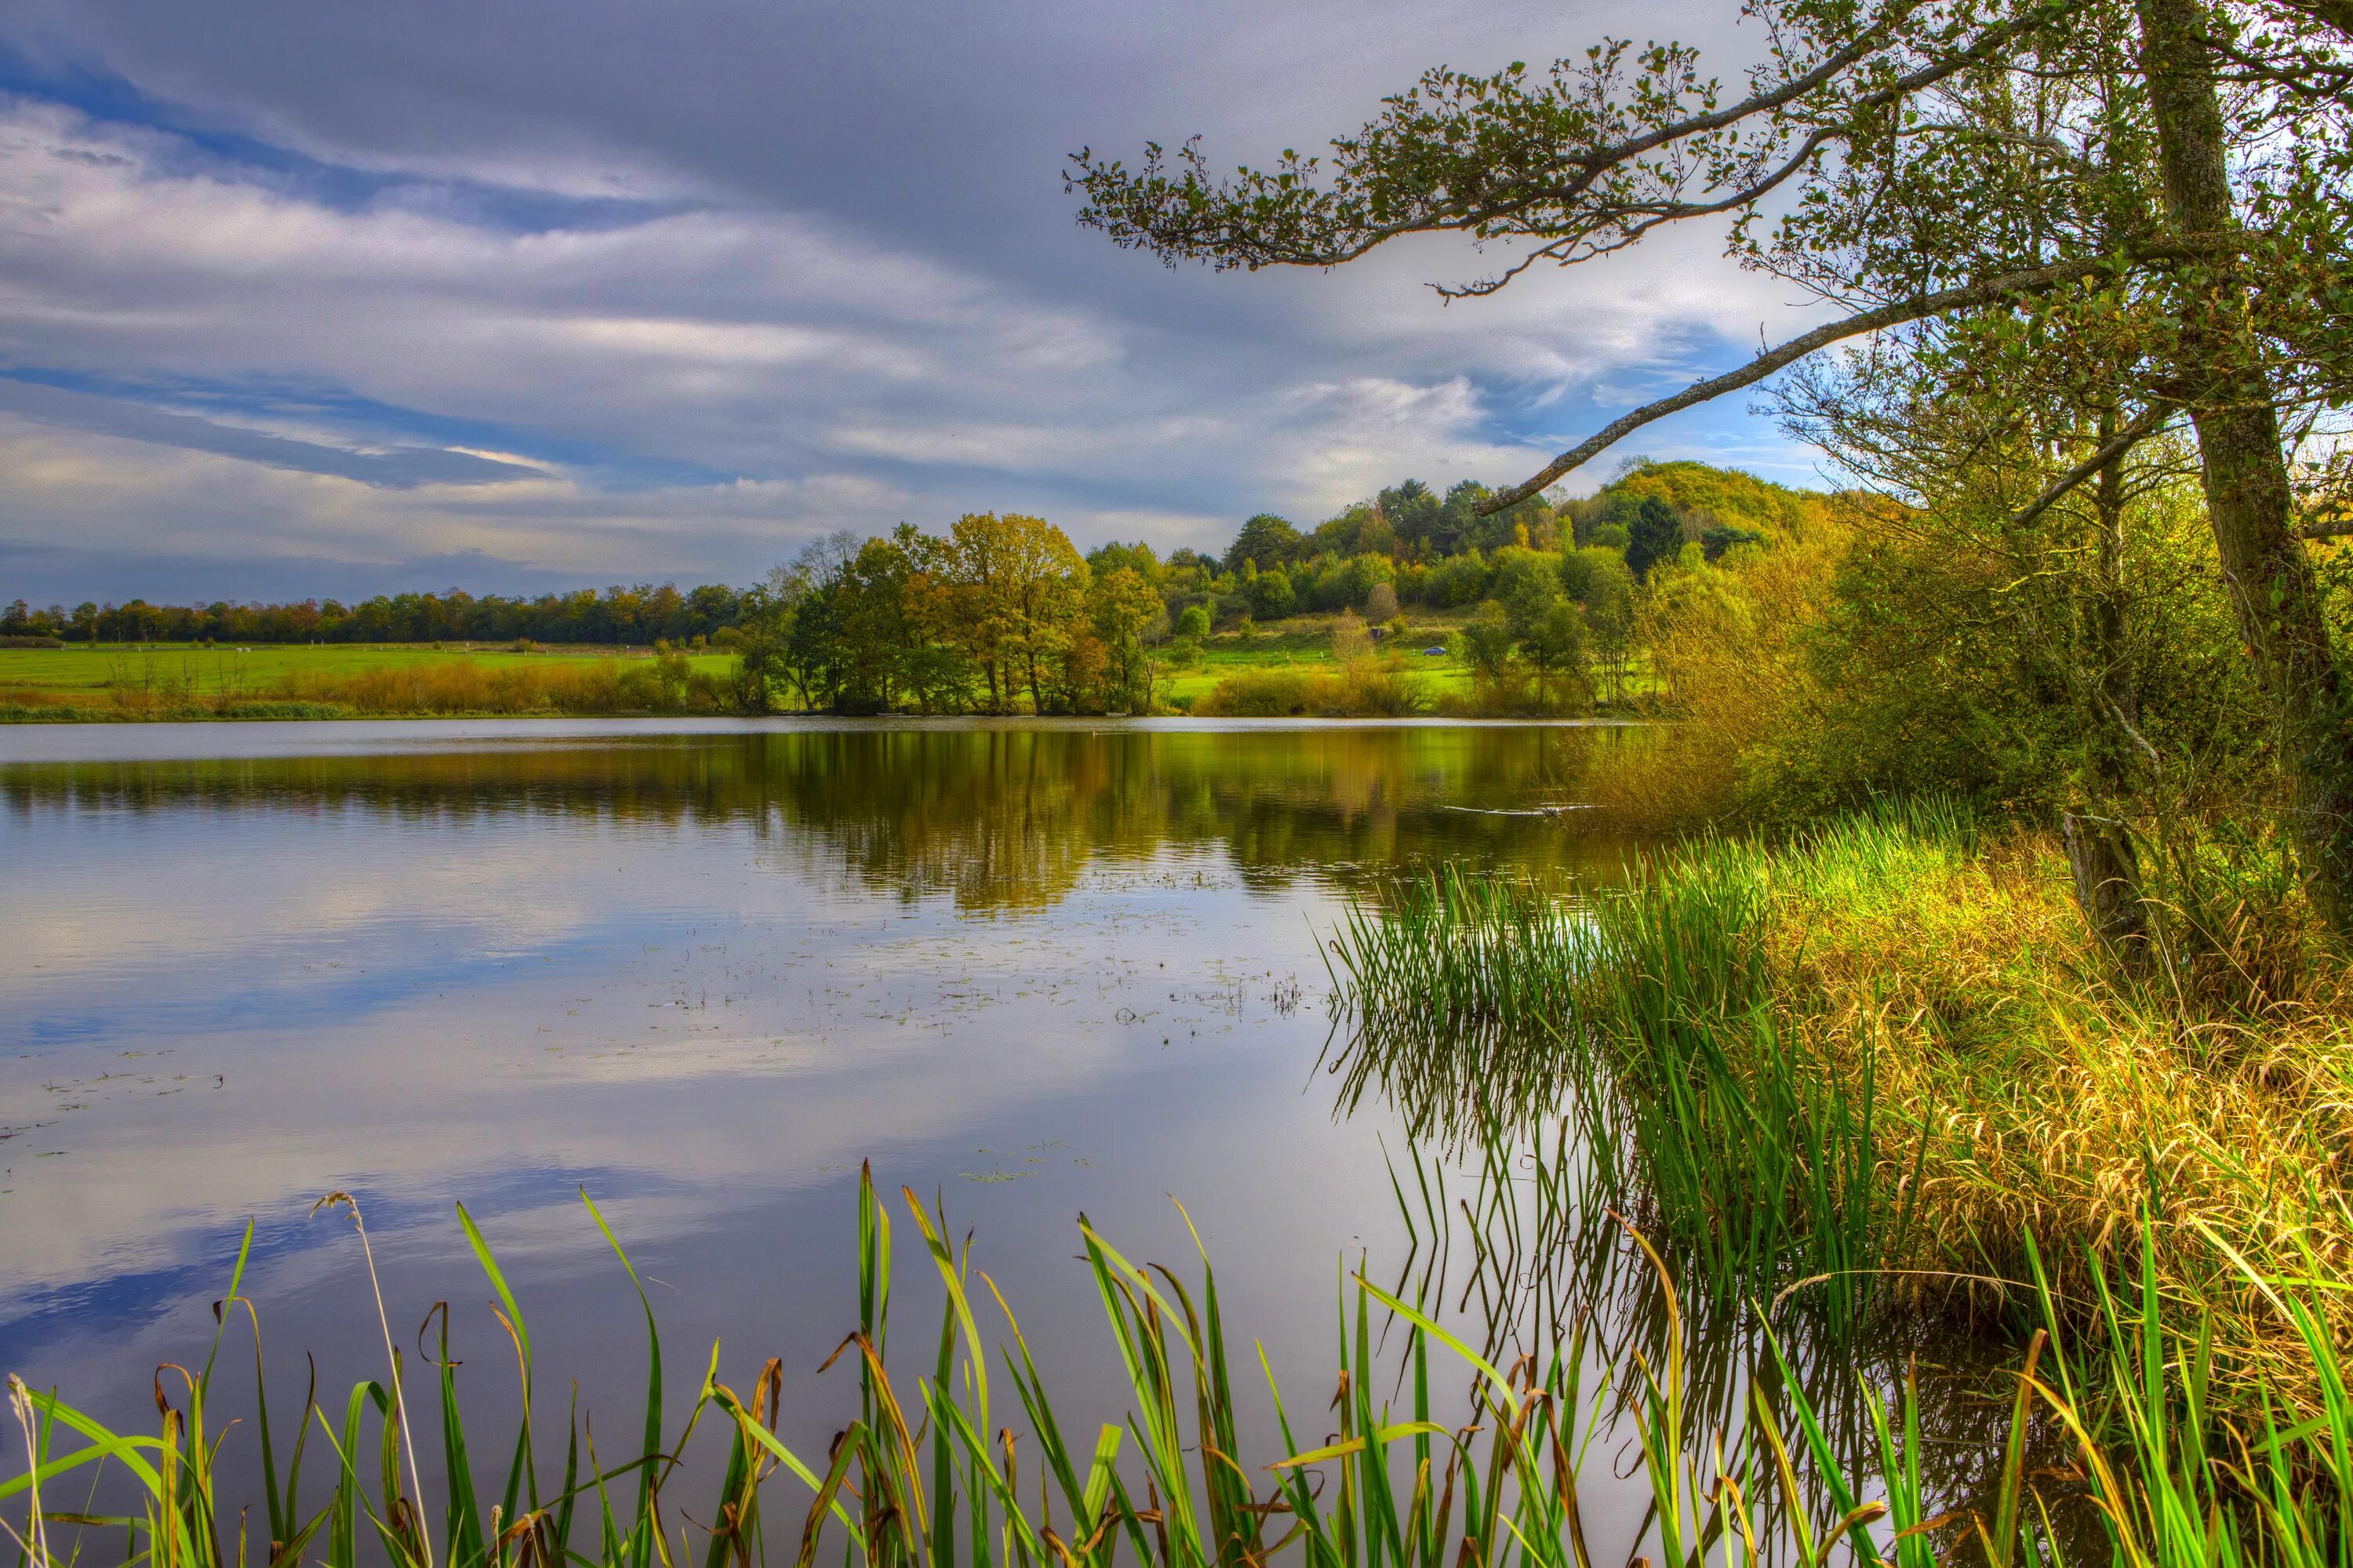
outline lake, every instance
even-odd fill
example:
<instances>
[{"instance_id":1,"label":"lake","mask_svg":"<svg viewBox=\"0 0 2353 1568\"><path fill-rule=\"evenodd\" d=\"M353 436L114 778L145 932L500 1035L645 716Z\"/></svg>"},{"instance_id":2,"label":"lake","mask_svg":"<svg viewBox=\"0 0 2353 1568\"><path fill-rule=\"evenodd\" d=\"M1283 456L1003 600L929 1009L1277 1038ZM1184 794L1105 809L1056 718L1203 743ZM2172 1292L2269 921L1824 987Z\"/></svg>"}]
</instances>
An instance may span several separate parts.
<instances>
[{"instance_id":1,"label":"lake","mask_svg":"<svg viewBox=\"0 0 2353 1568\"><path fill-rule=\"evenodd\" d=\"M643 1330L628 1281L579 1200L589 1193L647 1280L676 1383L691 1386L713 1339L741 1387L767 1355L785 1359L785 1432L821 1455L854 1374L816 1370L854 1320L854 1199L860 1163L944 1209L1017 1311L1050 1383L1094 1421L1124 1409L1112 1343L1077 1245L1080 1213L1134 1258L1197 1266L1179 1199L1217 1266L1230 1333L1261 1341L1293 1402L1322 1408L1344 1269L1398 1267L1409 1245L1391 1174L1413 1158L1396 1111L1373 1094L1343 1114L1325 1052L1335 1025L1321 949L1348 902L1402 870L1446 863L1575 886L1614 875L1632 845L1577 803L1579 780L1630 737L1608 727L1500 724L539 722L47 726L0 728L0 1366L145 1430L157 1364L200 1361L247 1222L255 1234L246 1283L287 1399L313 1351L324 1400L382 1367L382 1339L350 1220L311 1206L343 1190L363 1209L396 1340L447 1300L471 1401L504 1400L513 1368L452 1205L479 1222L529 1316L542 1369L623 1428L642 1380Z\"/></svg>"}]
</instances>

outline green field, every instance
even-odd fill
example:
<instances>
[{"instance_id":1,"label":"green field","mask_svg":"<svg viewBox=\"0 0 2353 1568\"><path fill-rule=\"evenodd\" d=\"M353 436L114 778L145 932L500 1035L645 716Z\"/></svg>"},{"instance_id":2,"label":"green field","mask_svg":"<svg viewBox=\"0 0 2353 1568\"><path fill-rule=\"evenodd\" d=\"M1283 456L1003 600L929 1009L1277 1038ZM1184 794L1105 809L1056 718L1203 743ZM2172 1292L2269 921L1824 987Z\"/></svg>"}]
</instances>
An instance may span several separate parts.
<instances>
[{"instance_id":1,"label":"green field","mask_svg":"<svg viewBox=\"0 0 2353 1568\"><path fill-rule=\"evenodd\" d=\"M1198 662L1178 670L1164 662L1155 689L1164 705L1182 706L1206 696L1223 678L1246 670L1291 667L1328 669L1334 662L1328 617L1295 617L1264 627L1245 641L1232 632L1215 635L1203 645ZM1469 673L1456 657L1427 657L1421 650L1448 643L1451 627L1434 624L1417 628L1404 641L1407 665L1420 674L1433 698L1442 694L1468 694Z\"/></svg>"},{"instance_id":2,"label":"green field","mask_svg":"<svg viewBox=\"0 0 2353 1568\"><path fill-rule=\"evenodd\" d=\"M466 660L638 659L653 657L652 649L601 646L542 647L534 652L518 654L505 644L381 644L255 645L243 649L181 644L69 644L62 649L0 649L0 692L84 693L151 687L169 682L198 694L265 690L296 674L345 674L369 669L413 667ZM695 667L719 673L733 662L729 654L693 654Z\"/></svg>"},{"instance_id":3,"label":"green field","mask_svg":"<svg viewBox=\"0 0 2353 1568\"><path fill-rule=\"evenodd\" d=\"M355 700L335 684L374 673L448 674L523 680L540 693L568 683L572 696L551 703L500 701L465 712L649 712L635 695L614 695L609 708L578 693L611 689L572 678L616 671L650 673L655 649L606 645L542 645L520 653L511 644L448 642L423 644L258 644L241 648L179 643L108 643L0 649L0 716L63 719L350 716L349 710L316 705ZM1155 696L1160 711L1188 711L1230 675L1259 670L1331 671L1335 666L1330 620L1303 615L1271 624L1245 636L1231 631L1214 635L1185 663L1163 647ZM1388 644L1417 680L1428 706L1461 712L1472 693L1471 673L1457 651L1431 656L1430 648L1455 648L1459 616L1427 618ZM686 652L687 669L715 685L731 678L737 662L731 652ZM446 702L413 700L371 704L360 699L370 715L461 712ZM672 711L733 711L702 703ZM1637 690L1650 685L1647 675L1636 676Z\"/></svg>"}]
</instances>

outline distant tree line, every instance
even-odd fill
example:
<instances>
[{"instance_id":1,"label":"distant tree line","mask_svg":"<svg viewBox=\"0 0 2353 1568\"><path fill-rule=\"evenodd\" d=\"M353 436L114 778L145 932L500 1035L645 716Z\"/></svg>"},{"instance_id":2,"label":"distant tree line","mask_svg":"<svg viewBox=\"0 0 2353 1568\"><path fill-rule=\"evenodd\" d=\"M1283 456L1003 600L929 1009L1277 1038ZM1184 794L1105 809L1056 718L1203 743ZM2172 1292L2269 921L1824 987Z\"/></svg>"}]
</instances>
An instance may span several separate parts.
<instances>
[{"instance_id":1,"label":"distant tree line","mask_svg":"<svg viewBox=\"0 0 2353 1568\"><path fill-rule=\"evenodd\" d=\"M1010 712L1149 710L1163 669L1190 662L1211 633L1309 615L1360 614L1376 628L1401 629L1406 609L1472 613L1462 649L1483 677L1585 675L1589 662L1614 687L1631 658L1637 588L1659 563L1691 555L1704 561L1781 530L1805 498L1753 478L1697 464L1634 462L1593 498L1535 497L1490 517L1475 511L1490 492L1468 480L1440 493L1410 479L1307 529L1269 513L1250 517L1219 555L1181 548L1162 558L1147 543L1112 543L1084 555L1050 522L1020 514L969 514L941 536L903 524L887 535L829 535L749 588L638 585L527 598L449 592L379 596L349 607L333 600L162 606L144 601L37 609L18 599L0 614L0 635L89 642L429 642L713 646L741 653L744 705L839 711Z\"/></svg>"},{"instance_id":2,"label":"distant tree line","mask_svg":"<svg viewBox=\"0 0 2353 1568\"><path fill-rule=\"evenodd\" d=\"M330 599L279 603L216 601L201 605L154 605L138 598L118 605L86 601L69 609L58 604L37 609L19 598L0 612L0 635L53 637L70 641L359 642L508 641L522 639L548 643L649 644L657 641L686 642L735 623L740 612L738 590L723 585L705 585L682 593L673 584L642 584L528 597L471 594L454 588L444 593L383 594L349 607Z\"/></svg>"},{"instance_id":3,"label":"distant tree line","mask_svg":"<svg viewBox=\"0 0 2353 1568\"><path fill-rule=\"evenodd\" d=\"M1190 663L1207 636L1307 614L1358 613L1377 629L1403 630L1406 609L1472 612L1462 649L1483 679L1585 680L1589 668L1610 688L1621 687L1637 636L1638 588L1662 561L1704 563L1790 530L1819 499L1700 464L1637 462L1592 499L1536 498L1487 519L1472 511L1488 492L1472 481L1440 494L1410 480L1305 531L1273 514L1253 515L1219 556L1180 547L1163 559L1147 543L1112 543L1082 555L1060 529L1038 517L970 514L942 536L904 524L885 537L840 533L814 544L741 598L739 621L712 640L742 652L748 705L841 711L1027 712L1149 711L1164 670Z\"/></svg>"}]
</instances>

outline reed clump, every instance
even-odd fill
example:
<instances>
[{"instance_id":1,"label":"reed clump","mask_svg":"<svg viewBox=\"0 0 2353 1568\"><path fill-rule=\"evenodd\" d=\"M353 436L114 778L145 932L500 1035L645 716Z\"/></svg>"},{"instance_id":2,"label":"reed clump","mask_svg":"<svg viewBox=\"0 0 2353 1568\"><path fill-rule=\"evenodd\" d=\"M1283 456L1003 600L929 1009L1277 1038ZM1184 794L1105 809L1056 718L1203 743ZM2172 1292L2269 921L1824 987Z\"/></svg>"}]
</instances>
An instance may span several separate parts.
<instances>
[{"instance_id":1,"label":"reed clump","mask_svg":"<svg viewBox=\"0 0 2353 1568\"><path fill-rule=\"evenodd\" d=\"M2073 903L2063 853L2043 834L1984 831L1958 809L1911 803L1837 819L1789 839L1704 839L1651 860L1575 911L1590 934L1574 948L1528 938L1535 927L1463 897L1394 925L1355 921L1340 934L1343 975L1416 972L1382 951L1448 948L1504 974L1556 965L1554 979L1513 980L1548 1010L1532 1021L1547 1030L1603 1195L1688 1254L1715 1287L1815 1292L1838 1314L1886 1301L2014 1324L2031 1277L2029 1238L2053 1260L2057 1298L2085 1312L2144 1245L2163 1298L2205 1323L2214 1397L2231 1403L2283 1397L2309 1411L2323 1399L2294 1323L2248 1292L2245 1272L2334 1282L2353 1278L2353 1013L2343 963L2313 924L2250 919L2228 880L2183 874L2153 888L2152 939L2144 963L2124 968L2093 941ZM1458 982L1425 960L1426 991L1392 985L1377 993L1382 1076L1438 1075L1417 1057L1457 1055L1443 1073L1467 1082L1491 1075L1494 1037L1450 1023ZM2313 1308L2333 1335L2353 1334L2353 1292L2330 1287Z\"/></svg>"},{"instance_id":2,"label":"reed clump","mask_svg":"<svg viewBox=\"0 0 2353 1568\"><path fill-rule=\"evenodd\" d=\"M1390 883L1378 904L1352 903L1324 954L1335 996L1348 997L1356 1022L1344 1045L1336 1034L1325 1060L1341 1080L1341 1103L1352 1110L1374 1089L1402 1113L1414 1138L1452 1140L1462 1130L1524 1125L1559 1101L1565 1038L1550 1022L1573 1011L1585 924L1544 885L1515 877L1468 874L1451 863ZM1455 1050L1429 1049L1433 1035L1457 1043Z\"/></svg>"}]
</instances>

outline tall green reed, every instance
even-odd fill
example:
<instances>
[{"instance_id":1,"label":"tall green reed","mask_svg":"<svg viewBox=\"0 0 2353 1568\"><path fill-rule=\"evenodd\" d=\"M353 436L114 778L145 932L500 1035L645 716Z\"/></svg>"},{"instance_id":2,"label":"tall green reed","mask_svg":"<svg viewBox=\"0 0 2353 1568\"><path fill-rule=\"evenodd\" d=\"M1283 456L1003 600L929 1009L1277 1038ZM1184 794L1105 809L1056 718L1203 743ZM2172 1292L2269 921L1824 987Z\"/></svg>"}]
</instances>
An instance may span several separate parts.
<instances>
[{"instance_id":1,"label":"tall green reed","mask_svg":"<svg viewBox=\"0 0 2353 1568\"><path fill-rule=\"evenodd\" d=\"M1875 1042L1867 1034L1844 1043L1852 1060L1830 1060L1824 1044L1792 1029L1788 999L1775 995L1759 942L1774 880L1802 874L1828 887L1875 887L1917 839L1964 834L1967 821L1937 808L1890 808L1781 849L1710 838L1629 868L1622 885L1572 904L1525 885L1446 867L1402 883L1379 904L1354 903L1326 947L1340 1012L1330 1057L1349 1106L1376 1086L1403 1110L1416 1137L1475 1136L1491 1122L1527 1124L1560 1109L1577 1131L1590 1197L1636 1212L1644 1228L1726 1297L1810 1275L1825 1309L1842 1320L1860 1311L1871 1271L1905 1239L1918 1183L1903 1180L1903 1153L1915 1172L1926 1146L1892 1143L1876 1092Z\"/></svg>"},{"instance_id":2,"label":"tall green reed","mask_svg":"<svg viewBox=\"0 0 2353 1568\"><path fill-rule=\"evenodd\" d=\"M432 1367L444 1457L438 1534L426 1529L427 1483L409 1451L402 1358L352 1388L339 1428L309 1388L290 1449L266 1418L256 1421L270 1543L258 1552L220 1490L219 1433L206 1425L221 1338L244 1298L242 1247L211 1349L151 1436L117 1434L60 1399L10 1380L27 1467L0 1485L0 1506L21 1500L20 1560L34 1568L76 1562L92 1532L122 1532L124 1562L212 1568L236 1562L668 1568L831 1559L876 1564L1087 1565L1118 1561L1225 1568L1293 1559L1320 1568L1438 1568L1466 1563L1592 1568L1598 1559L1583 1486L1628 1434L1650 1510L1631 1547L1681 1568L1824 1565L1843 1546L1857 1563L1931 1568L1967 1550L1998 1568L2066 1562L2065 1538L2029 1463L2031 1415L2064 1428L2077 1460L2064 1485L2089 1499L2097 1547L2128 1568L2246 1563L2340 1568L2353 1546L2344 1488L2353 1428L2341 1365L2311 1301L2325 1283L2247 1277L2300 1331L2331 1397L2321 1418L2236 1429L2206 1419L2202 1330L2168 1325L2153 1266L2145 1264L2133 1312L2113 1302L2105 1370L2073 1363L2047 1288L2044 1337L2020 1370L1991 1510L1955 1510L1929 1491L1917 1380L1891 1392L1859 1379L1851 1395L1876 1440L1861 1453L1835 1441L1780 1340L1746 1383L1744 1421L1694 1402L1678 1295L1666 1257L1629 1230L1665 1307L1662 1339L1596 1356L1582 1318L1509 1359L1470 1343L1422 1287L1389 1290L1356 1272L1343 1295L1328 1425L1300 1426L1258 1349L1282 1456L1246 1457L1234 1350L1205 1248L1195 1287L1170 1267L1137 1267L1082 1219L1084 1259L1126 1377L1128 1412L1074 1445L1009 1307L934 1208L901 1194L944 1296L937 1340L892 1367L892 1212L867 1175L859 1187L858 1319L827 1364L855 1355L859 1411L815 1463L777 1436L782 1363L765 1362L747 1402L720 1379L717 1346L676 1436L663 1425L660 1338L648 1308L648 1397L638 1451L601 1460L576 1408L567 1417L562 1480L542 1488L530 1331L493 1254L469 1215L460 1220L491 1284L526 1397L512 1452L485 1470L469 1437L445 1336ZM60 1477L107 1463L129 1478L141 1511L98 1518L56 1505ZM675 1503L691 1437L704 1420L717 1424L727 1449L711 1506L694 1520ZM996 1423L989 1385L997 1370L1012 1386L1026 1430ZM313 1430L333 1452L322 1497L301 1463ZM976 1287L1002 1308L1008 1336L989 1356ZM637 1272L592 1203L588 1211L632 1279ZM1505 1200L1463 1198L1475 1224ZM269 1411L256 1329L256 1393Z\"/></svg>"}]
</instances>

